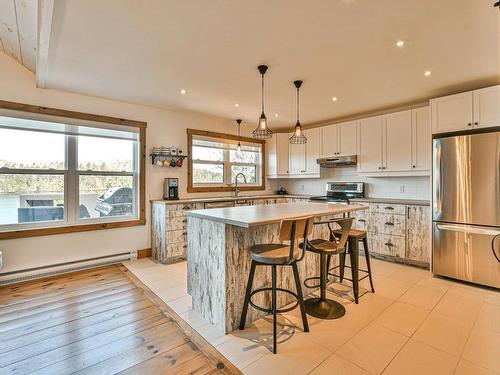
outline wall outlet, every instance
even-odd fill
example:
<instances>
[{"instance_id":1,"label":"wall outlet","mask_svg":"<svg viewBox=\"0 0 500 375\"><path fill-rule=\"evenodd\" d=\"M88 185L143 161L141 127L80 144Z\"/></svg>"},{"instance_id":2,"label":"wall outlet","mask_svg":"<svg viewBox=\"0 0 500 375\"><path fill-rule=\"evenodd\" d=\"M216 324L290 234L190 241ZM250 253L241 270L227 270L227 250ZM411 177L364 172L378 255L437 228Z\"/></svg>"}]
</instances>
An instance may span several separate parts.
<instances>
[{"instance_id":1,"label":"wall outlet","mask_svg":"<svg viewBox=\"0 0 500 375\"><path fill-rule=\"evenodd\" d=\"M304 191L304 185L302 184L300 185L299 186L299 190Z\"/></svg>"},{"instance_id":2,"label":"wall outlet","mask_svg":"<svg viewBox=\"0 0 500 375\"><path fill-rule=\"evenodd\" d=\"M400 185L400 193L404 193L405 191L405 185Z\"/></svg>"}]
</instances>

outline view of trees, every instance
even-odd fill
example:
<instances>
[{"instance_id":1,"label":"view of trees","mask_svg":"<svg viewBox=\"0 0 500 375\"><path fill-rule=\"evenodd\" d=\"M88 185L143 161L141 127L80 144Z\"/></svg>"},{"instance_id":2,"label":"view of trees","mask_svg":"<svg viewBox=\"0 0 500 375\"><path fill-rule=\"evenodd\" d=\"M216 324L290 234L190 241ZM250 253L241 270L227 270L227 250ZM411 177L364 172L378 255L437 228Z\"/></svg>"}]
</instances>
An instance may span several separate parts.
<instances>
[{"instance_id":1,"label":"view of trees","mask_svg":"<svg viewBox=\"0 0 500 375\"><path fill-rule=\"evenodd\" d=\"M64 189L64 176L55 174L53 175L41 174L0 174L0 194L41 193L63 193ZM133 179L128 176L81 176L80 181L80 193L93 192L97 194L101 194L111 187L132 187ZM79 166L80 170L105 171L115 171L130 170L129 161L117 161L105 163L92 163L88 162ZM4 167L14 169L45 169L64 170L64 163L60 162L42 163L44 162L35 162L28 165L0 160L0 167Z\"/></svg>"}]
</instances>

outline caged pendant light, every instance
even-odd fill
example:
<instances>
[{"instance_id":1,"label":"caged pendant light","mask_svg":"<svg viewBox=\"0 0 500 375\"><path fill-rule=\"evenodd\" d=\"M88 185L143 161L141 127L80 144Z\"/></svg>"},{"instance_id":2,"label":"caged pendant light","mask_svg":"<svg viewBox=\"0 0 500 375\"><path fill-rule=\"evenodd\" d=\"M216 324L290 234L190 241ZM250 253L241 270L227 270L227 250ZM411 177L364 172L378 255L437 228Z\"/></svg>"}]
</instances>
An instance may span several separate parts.
<instances>
[{"instance_id":1,"label":"caged pendant light","mask_svg":"<svg viewBox=\"0 0 500 375\"><path fill-rule=\"evenodd\" d=\"M258 139L268 139L272 137L273 132L268 128L267 123L267 119L264 110L264 76L267 70L268 70L268 66L264 65L258 65L258 69L261 75L261 94L262 102L261 100L262 109L257 128L253 132L253 138Z\"/></svg>"},{"instance_id":2,"label":"caged pendant light","mask_svg":"<svg viewBox=\"0 0 500 375\"><path fill-rule=\"evenodd\" d=\"M236 119L237 124L238 128L238 139L237 152L241 152L240 134L241 124L242 120L240 119Z\"/></svg>"},{"instance_id":3,"label":"caged pendant light","mask_svg":"<svg viewBox=\"0 0 500 375\"><path fill-rule=\"evenodd\" d=\"M293 82L296 88L297 92L297 122L296 122L294 134L289 138L289 143L292 144L303 144L307 143L307 138L304 134L300 123L299 117L300 113L299 114L300 96L300 88L303 82L304 81L298 80L297 80Z\"/></svg>"}]
</instances>

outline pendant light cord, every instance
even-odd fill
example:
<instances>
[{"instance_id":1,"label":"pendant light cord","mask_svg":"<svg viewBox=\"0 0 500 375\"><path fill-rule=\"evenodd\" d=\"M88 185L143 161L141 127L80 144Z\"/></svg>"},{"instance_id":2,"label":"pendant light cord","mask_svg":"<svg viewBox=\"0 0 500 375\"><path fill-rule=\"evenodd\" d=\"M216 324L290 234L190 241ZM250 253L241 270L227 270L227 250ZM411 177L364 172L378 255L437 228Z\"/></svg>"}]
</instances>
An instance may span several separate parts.
<instances>
[{"instance_id":1,"label":"pendant light cord","mask_svg":"<svg viewBox=\"0 0 500 375\"><path fill-rule=\"evenodd\" d=\"M264 113L264 74L260 75L262 76L261 88L262 98L262 113Z\"/></svg>"},{"instance_id":2,"label":"pendant light cord","mask_svg":"<svg viewBox=\"0 0 500 375\"><path fill-rule=\"evenodd\" d=\"M297 125L299 122L299 92L300 88L298 86L297 88Z\"/></svg>"}]
</instances>

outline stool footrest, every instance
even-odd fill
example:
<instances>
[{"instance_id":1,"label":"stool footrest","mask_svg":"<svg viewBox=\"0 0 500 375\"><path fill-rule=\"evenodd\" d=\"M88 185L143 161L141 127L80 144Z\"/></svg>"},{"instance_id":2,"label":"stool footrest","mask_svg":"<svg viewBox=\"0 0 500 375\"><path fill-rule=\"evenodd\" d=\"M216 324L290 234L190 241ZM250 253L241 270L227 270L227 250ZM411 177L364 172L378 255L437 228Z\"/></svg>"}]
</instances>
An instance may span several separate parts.
<instances>
[{"instance_id":1,"label":"stool footrest","mask_svg":"<svg viewBox=\"0 0 500 375\"><path fill-rule=\"evenodd\" d=\"M311 286L307 285L307 281L308 282L311 280L320 280L320 277L310 277L306 279L305 279L303 283L307 288L312 288L310 289L320 287L320 284L315 285Z\"/></svg>"},{"instance_id":2,"label":"stool footrest","mask_svg":"<svg viewBox=\"0 0 500 375\"><path fill-rule=\"evenodd\" d=\"M256 305L251 299L253 295L260 292L271 291L272 291L272 287L264 287L266 288L261 288L253 290L250 295L250 297L249 304L254 308L262 312L264 312L268 314L272 314L274 310L270 309L267 309L263 307ZM299 298L297 294L289 290L281 288L276 288L277 291L280 291L292 295L296 300L295 304L290 307L276 310L277 313L283 313L288 312L294 309L298 306L299 302Z\"/></svg>"}]
</instances>

